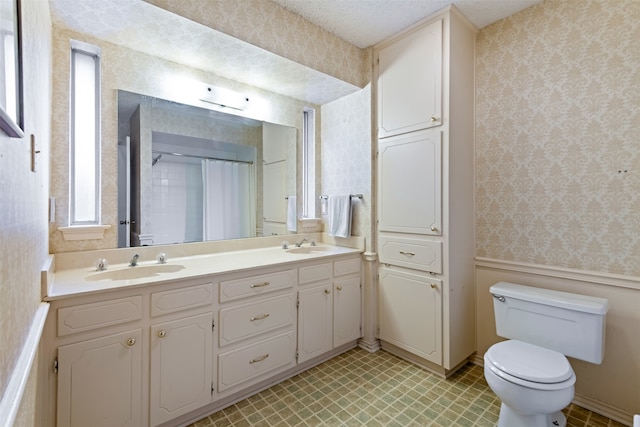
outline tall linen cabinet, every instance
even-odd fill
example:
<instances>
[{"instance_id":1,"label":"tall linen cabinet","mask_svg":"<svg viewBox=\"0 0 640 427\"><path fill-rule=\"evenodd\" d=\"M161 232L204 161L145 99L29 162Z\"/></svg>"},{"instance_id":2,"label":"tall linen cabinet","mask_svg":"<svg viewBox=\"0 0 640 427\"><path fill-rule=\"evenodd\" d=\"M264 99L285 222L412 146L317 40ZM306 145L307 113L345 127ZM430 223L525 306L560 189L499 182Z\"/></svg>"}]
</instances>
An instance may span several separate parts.
<instances>
[{"instance_id":1,"label":"tall linen cabinet","mask_svg":"<svg viewBox=\"0 0 640 427\"><path fill-rule=\"evenodd\" d=\"M457 9L450 7L374 47L374 63L377 104L377 250L379 255L378 284L378 335L382 348L445 376L466 362L475 349L474 275L473 270L474 236L474 57L475 29Z\"/></svg>"}]
</instances>

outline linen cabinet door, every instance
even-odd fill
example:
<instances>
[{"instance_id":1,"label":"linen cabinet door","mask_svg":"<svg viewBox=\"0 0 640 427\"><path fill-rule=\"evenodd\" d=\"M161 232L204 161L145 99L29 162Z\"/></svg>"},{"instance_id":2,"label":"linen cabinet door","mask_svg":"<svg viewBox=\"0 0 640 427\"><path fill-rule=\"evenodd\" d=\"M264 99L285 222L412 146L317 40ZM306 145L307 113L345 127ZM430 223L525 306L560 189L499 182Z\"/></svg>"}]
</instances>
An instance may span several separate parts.
<instances>
[{"instance_id":1,"label":"linen cabinet door","mask_svg":"<svg viewBox=\"0 0 640 427\"><path fill-rule=\"evenodd\" d=\"M204 314L151 326L151 364L150 387L150 417L152 427L201 407L211 402L213 377L212 372L212 329L213 313Z\"/></svg>"},{"instance_id":2,"label":"linen cabinet door","mask_svg":"<svg viewBox=\"0 0 640 427\"><path fill-rule=\"evenodd\" d=\"M413 273L381 267L379 271L379 300L380 308L379 335L380 339L417 355L437 364L442 364L442 311L441 292L442 284L440 280L430 278L427 274Z\"/></svg>"},{"instance_id":3,"label":"linen cabinet door","mask_svg":"<svg viewBox=\"0 0 640 427\"><path fill-rule=\"evenodd\" d=\"M387 46L380 49L378 56L378 137L382 138L441 125L442 121L442 113L443 27L442 20L438 20L427 26L416 30Z\"/></svg>"},{"instance_id":4,"label":"linen cabinet door","mask_svg":"<svg viewBox=\"0 0 640 427\"><path fill-rule=\"evenodd\" d=\"M58 347L58 384L57 427L98 427L135 426L141 425L142 355L142 333L140 329L125 332Z\"/></svg>"},{"instance_id":5,"label":"linen cabinet door","mask_svg":"<svg viewBox=\"0 0 640 427\"><path fill-rule=\"evenodd\" d=\"M442 213L441 201L442 197L441 160L442 132L438 130L428 130L386 139L378 142L378 225L379 231L432 235L441 235Z\"/></svg>"}]
</instances>

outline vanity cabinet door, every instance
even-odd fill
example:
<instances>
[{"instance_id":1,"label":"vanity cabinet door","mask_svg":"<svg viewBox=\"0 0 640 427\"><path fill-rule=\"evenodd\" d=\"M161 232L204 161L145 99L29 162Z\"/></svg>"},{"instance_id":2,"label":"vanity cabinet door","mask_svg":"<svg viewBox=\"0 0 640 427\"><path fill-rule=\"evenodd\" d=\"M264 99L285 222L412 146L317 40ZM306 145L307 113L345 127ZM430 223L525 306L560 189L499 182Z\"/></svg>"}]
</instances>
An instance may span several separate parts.
<instances>
[{"instance_id":1,"label":"vanity cabinet door","mask_svg":"<svg viewBox=\"0 0 640 427\"><path fill-rule=\"evenodd\" d=\"M140 329L125 332L63 346L58 348L58 384L57 427L98 427L135 426L141 425L142 356L142 333Z\"/></svg>"},{"instance_id":2,"label":"vanity cabinet door","mask_svg":"<svg viewBox=\"0 0 640 427\"><path fill-rule=\"evenodd\" d=\"M213 313L206 313L192 317L155 325L151 327L150 421L152 426L160 424L210 403L212 399L212 343L212 329Z\"/></svg>"},{"instance_id":3,"label":"vanity cabinet door","mask_svg":"<svg viewBox=\"0 0 640 427\"><path fill-rule=\"evenodd\" d=\"M380 50L378 58L378 137L382 138L432 127L442 125L442 105L443 27L442 20L438 20L427 26L416 30Z\"/></svg>"},{"instance_id":4,"label":"vanity cabinet door","mask_svg":"<svg viewBox=\"0 0 640 427\"><path fill-rule=\"evenodd\" d=\"M361 335L361 285L360 276L347 278L336 280L334 286L334 293L333 346L336 347L357 340Z\"/></svg>"},{"instance_id":5,"label":"vanity cabinet door","mask_svg":"<svg viewBox=\"0 0 640 427\"><path fill-rule=\"evenodd\" d=\"M379 270L379 338L405 350L409 351L427 360L438 364L442 363L442 281L430 278L428 274L408 272L382 267Z\"/></svg>"},{"instance_id":6,"label":"vanity cabinet door","mask_svg":"<svg viewBox=\"0 0 640 427\"><path fill-rule=\"evenodd\" d=\"M333 295L331 282L325 284L308 288L301 289L298 294L299 301L298 322L298 363L304 362L331 350L333 346L332 340L333 332L332 312L333 308Z\"/></svg>"}]
</instances>

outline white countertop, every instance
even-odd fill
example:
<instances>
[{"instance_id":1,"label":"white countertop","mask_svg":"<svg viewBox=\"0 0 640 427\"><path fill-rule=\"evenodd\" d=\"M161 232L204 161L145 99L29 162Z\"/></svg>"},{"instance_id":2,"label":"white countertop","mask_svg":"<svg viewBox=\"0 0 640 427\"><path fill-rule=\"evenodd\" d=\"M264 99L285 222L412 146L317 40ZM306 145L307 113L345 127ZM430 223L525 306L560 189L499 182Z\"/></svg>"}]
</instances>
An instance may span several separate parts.
<instances>
[{"instance_id":1,"label":"white countertop","mask_svg":"<svg viewBox=\"0 0 640 427\"><path fill-rule=\"evenodd\" d=\"M296 263L351 254L363 253L363 250L348 247L320 244L317 250L309 253L295 253L280 247L272 247L190 256L178 258L169 258L166 264L161 265L154 261L140 261L137 267L130 267L126 264L109 265L108 269L102 272L96 271L95 267L87 267L68 269L57 271L53 274L50 283L46 285L46 294L43 299L49 301L57 299L137 286L210 276L272 266L282 266L291 263L294 268ZM166 270L144 277L125 279L112 279L108 276L117 277L120 272L126 275L156 268L151 266L158 266ZM129 269L140 269L135 272Z\"/></svg>"}]
</instances>

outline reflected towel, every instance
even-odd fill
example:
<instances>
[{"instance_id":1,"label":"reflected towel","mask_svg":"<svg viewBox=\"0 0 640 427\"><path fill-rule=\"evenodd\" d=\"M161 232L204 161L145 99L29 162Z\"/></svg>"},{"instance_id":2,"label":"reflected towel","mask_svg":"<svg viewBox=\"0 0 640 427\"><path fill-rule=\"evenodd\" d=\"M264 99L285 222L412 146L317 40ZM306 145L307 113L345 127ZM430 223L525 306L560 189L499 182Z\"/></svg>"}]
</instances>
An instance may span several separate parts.
<instances>
[{"instance_id":1,"label":"reflected towel","mask_svg":"<svg viewBox=\"0 0 640 427\"><path fill-rule=\"evenodd\" d=\"M297 227L297 215L296 196L289 196L287 200L287 230L296 232Z\"/></svg>"},{"instance_id":2,"label":"reflected towel","mask_svg":"<svg viewBox=\"0 0 640 427\"><path fill-rule=\"evenodd\" d=\"M352 207L350 195L340 195L336 196L328 196L328 235L347 238L351 236Z\"/></svg>"}]
</instances>

